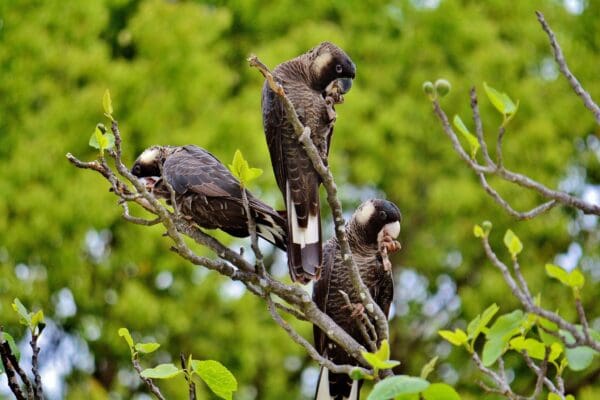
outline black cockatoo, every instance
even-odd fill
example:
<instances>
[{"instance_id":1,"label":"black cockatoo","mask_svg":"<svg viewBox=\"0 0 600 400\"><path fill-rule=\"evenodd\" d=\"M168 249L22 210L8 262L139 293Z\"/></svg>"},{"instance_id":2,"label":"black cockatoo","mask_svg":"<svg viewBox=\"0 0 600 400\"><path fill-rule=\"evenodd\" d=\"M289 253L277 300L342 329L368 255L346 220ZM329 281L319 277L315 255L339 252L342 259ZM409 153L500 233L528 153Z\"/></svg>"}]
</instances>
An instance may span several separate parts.
<instances>
[{"instance_id":1,"label":"black cockatoo","mask_svg":"<svg viewBox=\"0 0 600 400\"><path fill-rule=\"evenodd\" d=\"M179 146L154 146L147 149L136 160L131 170L132 174L143 179L151 192L157 196L170 200L170 193L164 183L163 179L169 183L176 193L175 200L179 211L200 226L209 229L220 229L236 237L249 237L247 218L243 205L240 183L218 159L206 150L193 145ZM286 250L287 236L287 222L272 208L258 199L247 191L249 206L257 225L257 234L283 250ZM163 174L161 177L159 164L162 164Z\"/></svg>"},{"instance_id":2,"label":"black cockatoo","mask_svg":"<svg viewBox=\"0 0 600 400\"><path fill-rule=\"evenodd\" d=\"M353 258L358 267L362 280L369 289L374 300L387 317L393 298L393 277L390 265L383 262L382 252L392 252L400 249L400 244L395 240L400 232L401 212L395 204L386 200L372 199L363 203L356 211L346 226L346 231ZM313 299L319 308L328 315L357 341L367 347L357 324L363 323L355 315L357 309L362 318L368 318L366 311L362 309L359 295L354 289L349 271L343 263L339 244L335 236L325 244L323 269L321 279L314 284ZM358 400L362 381L353 381L347 374L335 374L322 367L320 373L315 400ZM313 330L316 348L320 354L338 364L357 365L357 361L326 336L318 327L314 326ZM345 292L356 309L350 309L340 291Z\"/></svg>"},{"instance_id":3,"label":"black cockatoo","mask_svg":"<svg viewBox=\"0 0 600 400\"><path fill-rule=\"evenodd\" d=\"M286 203L288 226L288 264L292 280L304 283L319 277L322 259L321 227L319 197L319 187L321 180L302 146L295 136L293 126L289 123L281 100L265 82L262 93L263 124L275 176ZM294 106L300 120L303 124L311 129L311 138L326 166L335 117L334 103L341 103L343 94L350 90L356 71L355 65L343 50L329 42L323 42L306 53L279 65L272 72L275 79L284 89L286 94Z\"/></svg>"}]
</instances>

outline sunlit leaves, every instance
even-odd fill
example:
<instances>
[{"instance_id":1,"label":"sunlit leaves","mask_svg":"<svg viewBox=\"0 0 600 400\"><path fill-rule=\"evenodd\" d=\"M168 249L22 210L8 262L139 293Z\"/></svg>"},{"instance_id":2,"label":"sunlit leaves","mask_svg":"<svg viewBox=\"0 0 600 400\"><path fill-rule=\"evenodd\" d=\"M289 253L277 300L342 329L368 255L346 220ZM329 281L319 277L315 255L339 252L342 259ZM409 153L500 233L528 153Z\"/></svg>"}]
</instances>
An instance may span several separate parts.
<instances>
[{"instance_id":1,"label":"sunlit leaves","mask_svg":"<svg viewBox=\"0 0 600 400\"><path fill-rule=\"evenodd\" d=\"M235 152L232 163L228 165L230 170L234 176L238 179L243 186L247 186L250 182L258 177L263 173L262 169L250 167L248 163L243 156L239 149Z\"/></svg>"},{"instance_id":2,"label":"sunlit leaves","mask_svg":"<svg viewBox=\"0 0 600 400\"><path fill-rule=\"evenodd\" d=\"M490 366L495 363L497 359L501 356L506 349L510 339L518 332L522 324L526 319L526 317L521 310L516 310L511 313L503 315L497 318L486 334L486 342L484 345L482 356L482 361L484 366Z\"/></svg>"},{"instance_id":3,"label":"sunlit leaves","mask_svg":"<svg viewBox=\"0 0 600 400\"><path fill-rule=\"evenodd\" d=\"M369 364L376 370L381 369L387 369L392 368L400 364L400 362L395 360L389 360L390 352L389 343L387 340L383 340L380 347L378 351L374 353L366 352L361 352L362 355Z\"/></svg>"},{"instance_id":4,"label":"sunlit leaves","mask_svg":"<svg viewBox=\"0 0 600 400\"><path fill-rule=\"evenodd\" d=\"M520 240L514 233L512 230L508 229L505 234L503 240L505 245L509 251L513 259L516 259L517 255L523 250L523 246Z\"/></svg>"},{"instance_id":5,"label":"sunlit leaves","mask_svg":"<svg viewBox=\"0 0 600 400\"><path fill-rule=\"evenodd\" d=\"M18 298L15 298L12 305L13 310L18 314L20 318L19 322L29 328L33 332L37 329L43 329L45 323L44 320L44 314L42 310L38 310L37 312L29 312L28 310L22 303Z\"/></svg>"},{"instance_id":6,"label":"sunlit leaves","mask_svg":"<svg viewBox=\"0 0 600 400\"><path fill-rule=\"evenodd\" d=\"M205 361L192 360L191 365L192 371L199 376L216 395L222 399L231 400L233 392L237 390L238 386L237 381L231 372L224 366L220 362L212 360L203 360Z\"/></svg>"},{"instance_id":7,"label":"sunlit leaves","mask_svg":"<svg viewBox=\"0 0 600 400\"><path fill-rule=\"evenodd\" d=\"M377 383L367 398L367 400L388 400L397 396L406 394L419 393L426 389L430 385L429 382L423 379L415 377L403 375L398 375L387 378Z\"/></svg>"},{"instance_id":8,"label":"sunlit leaves","mask_svg":"<svg viewBox=\"0 0 600 400\"><path fill-rule=\"evenodd\" d=\"M570 272L568 272L562 268L552 264L546 264L545 268L547 275L560 281L564 285L568 286L574 289L581 289L585 283L585 279L583 274L579 270L575 269Z\"/></svg>"},{"instance_id":9,"label":"sunlit leaves","mask_svg":"<svg viewBox=\"0 0 600 400\"><path fill-rule=\"evenodd\" d=\"M135 350L139 351L139 352L148 354L153 352L157 350L160 346L160 344L150 342L152 343L136 343L135 346Z\"/></svg>"},{"instance_id":10,"label":"sunlit leaves","mask_svg":"<svg viewBox=\"0 0 600 400\"><path fill-rule=\"evenodd\" d=\"M463 330L457 328L454 332L447 330L442 330L438 332L439 335L452 344L456 346L460 346L467 343L468 338L466 334Z\"/></svg>"},{"instance_id":11,"label":"sunlit leaves","mask_svg":"<svg viewBox=\"0 0 600 400\"><path fill-rule=\"evenodd\" d=\"M118 334L119 336L124 338L124 339L127 343L130 349L133 349L134 347L134 343L130 333L128 329L123 327L118 330Z\"/></svg>"},{"instance_id":12,"label":"sunlit leaves","mask_svg":"<svg viewBox=\"0 0 600 400\"><path fill-rule=\"evenodd\" d=\"M88 144L92 147L100 150L101 157L103 155L105 150L108 150L114 147L115 143L115 135L111 132L107 132L100 123L95 129L89 140Z\"/></svg>"},{"instance_id":13,"label":"sunlit leaves","mask_svg":"<svg viewBox=\"0 0 600 400\"><path fill-rule=\"evenodd\" d=\"M465 125L459 115L455 115L453 119L453 123L455 127L462 135L465 138L469 145L470 149L471 158L475 158L480 146L478 139L471 133Z\"/></svg>"},{"instance_id":14,"label":"sunlit leaves","mask_svg":"<svg viewBox=\"0 0 600 400\"><path fill-rule=\"evenodd\" d=\"M484 329L498 311L499 307L494 303L487 308L483 313L477 316L469 323L467 327L467 331L468 339L476 339L481 331Z\"/></svg>"},{"instance_id":15,"label":"sunlit leaves","mask_svg":"<svg viewBox=\"0 0 600 400\"><path fill-rule=\"evenodd\" d=\"M487 96L490 101L495 108L504 116L505 122L508 122L516 112L518 108L519 102L515 104L509 96L505 93L500 92L492 87L488 85L484 81L484 88Z\"/></svg>"},{"instance_id":16,"label":"sunlit leaves","mask_svg":"<svg viewBox=\"0 0 600 400\"><path fill-rule=\"evenodd\" d=\"M154 368L150 368L146 369L141 372L141 376L145 378L156 379L167 379L172 378L178 375L184 371L178 368L174 364L170 363L163 363L165 364L160 364Z\"/></svg>"},{"instance_id":17,"label":"sunlit leaves","mask_svg":"<svg viewBox=\"0 0 600 400\"><path fill-rule=\"evenodd\" d=\"M438 356L436 356L430 360L427 364L422 367L420 375L420 379L421 378L426 380L430 373L434 371L436 364L438 360Z\"/></svg>"},{"instance_id":18,"label":"sunlit leaves","mask_svg":"<svg viewBox=\"0 0 600 400\"><path fill-rule=\"evenodd\" d=\"M433 383L422 392L422 397L426 400L460 400L460 397L453 387L447 384L443 383Z\"/></svg>"},{"instance_id":19,"label":"sunlit leaves","mask_svg":"<svg viewBox=\"0 0 600 400\"><path fill-rule=\"evenodd\" d=\"M113 112L112 102L110 94L110 92L107 88L103 96L103 108L106 115L112 120L112 116Z\"/></svg>"}]
</instances>

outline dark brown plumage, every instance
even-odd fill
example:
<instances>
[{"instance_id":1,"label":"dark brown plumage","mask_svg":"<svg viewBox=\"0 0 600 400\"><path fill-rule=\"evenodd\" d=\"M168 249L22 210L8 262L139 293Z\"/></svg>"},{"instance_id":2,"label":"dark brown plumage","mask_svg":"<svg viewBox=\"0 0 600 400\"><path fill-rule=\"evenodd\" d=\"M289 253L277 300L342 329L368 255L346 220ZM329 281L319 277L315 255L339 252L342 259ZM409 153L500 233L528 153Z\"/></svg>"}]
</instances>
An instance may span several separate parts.
<instances>
[{"instance_id":1,"label":"dark brown plumage","mask_svg":"<svg viewBox=\"0 0 600 400\"><path fill-rule=\"evenodd\" d=\"M394 239L399 235L401 216L400 211L396 205L386 200L374 199L365 202L358 208L347 225L346 230L353 258L358 267L363 281L369 289L372 296L387 317L393 297L393 278L391 269L384 266L381 255L382 246L396 250L400 246ZM319 308L328 315L341 327L360 343L366 346L365 341L358 328L359 319L353 317L353 310L348 307L340 291L344 291L349 297L352 304L360 304L361 301L351 282L350 273L343 264L339 245L336 238L332 238L325 245L322 277L314 284L313 299ZM345 399L358 400L361 382L353 381L348 375L331 373L322 367L315 399L320 400L340 400ZM330 340L318 327L314 326L313 330L316 349L323 355L337 364L357 364L356 360Z\"/></svg>"},{"instance_id":2,"label":"dark brown plumage","mask_svg":"<svg viewBox=\"0 0 600 400\"><path fill-rule=\"evenodd\" d=\"M189 145L181 147L163 146L154 146L144 151L135 162L131 170L134 175L145 179L148 186L155 195L170 200L170 194L163 180L164 179L171 185L176 194L175 199L179 211L200 226L209 229L220 229L236 237L244 237L249 236L246 214L243 205L240 183L220 161L209 152L197 146ZM257 225L257 235L286 251L286 235L287 223L275 210L246 191L251 211ZM159 165L162 163L163 172L162 180Z\"/></svg>"},{"instance_id":3,"label":"dark brown plumage","mask_svg":"<svg viewBox=\"0 0 600 400\"><path fill-rule=\"evenodd\" d=\"M288 263L292 280L304 283L319 277L322 260L321 230L319 196L319 187L321 180L294 133L294 129L288 121L281 101L265 82L262 94L263 123L275 177L286 202L288 222ZM276 81L282 85L288 97L294 106L301 122L311 128L311 138L318 150L322 159L326 165L335 117L334 103L342 101L340 96L350 90L356 69L354 63L340 48L328 42L324 42L302 55L279 65L272 72Z\"/></svg>"}]
</instances>

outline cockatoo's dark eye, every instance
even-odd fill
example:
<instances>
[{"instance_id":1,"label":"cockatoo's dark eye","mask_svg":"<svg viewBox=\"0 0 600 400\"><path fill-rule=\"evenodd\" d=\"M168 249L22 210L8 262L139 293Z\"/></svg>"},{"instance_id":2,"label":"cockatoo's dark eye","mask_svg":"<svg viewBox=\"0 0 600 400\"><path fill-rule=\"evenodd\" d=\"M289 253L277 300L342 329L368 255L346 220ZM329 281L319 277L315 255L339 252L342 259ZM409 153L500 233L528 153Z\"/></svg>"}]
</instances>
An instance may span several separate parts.
<instances>
[{"instance_id":1,"label":"cockatoo's dark eye","mask_svg":"<svg viewBox=\"0 0 600 400\"><path fill-rule=\"evenodd\" d=\"M385 220L387 219L387 215L385 211L380 211L379 214L379 216L381 220Z\"/></svg>"},{"instance_id":2,"label":"cockatoo's dark eye","mask_svg":"<svg viewBox=\"0 0 600 400\"><path fill-rule=\"evenodd\" d=\"M343 70L343 68L341 64L337 64L336 67L336 72L339 74L341 74Z\"/></svg>"}]
</instances>

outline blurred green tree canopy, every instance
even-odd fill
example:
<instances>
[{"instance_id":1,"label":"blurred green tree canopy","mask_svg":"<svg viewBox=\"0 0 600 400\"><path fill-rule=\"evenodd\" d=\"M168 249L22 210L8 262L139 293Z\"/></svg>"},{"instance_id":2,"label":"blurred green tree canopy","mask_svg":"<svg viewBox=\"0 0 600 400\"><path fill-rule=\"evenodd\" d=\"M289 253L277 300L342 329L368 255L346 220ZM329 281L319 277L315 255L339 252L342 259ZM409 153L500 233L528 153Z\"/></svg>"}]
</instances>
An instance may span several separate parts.
<instances>
[{"instance_id":1,"label":"blurred green tree canopy","mask_svg":"<svg viewBox=\"0 0 600 400\"><path fill-rule=\"evenodd\" d=\"M455 385L464 398L482 398L476 383L477 372L462 353L453 351L435 334L438 329L463 323L495 301L505 313L517 305L496 271L486 262L479 242L472 237L472 225L487 218L495 223L493 241L500 249L503 231L510 226L524 241L522 266L534 292L543 291L543 306L571 315L571 308L561 302L561 287L544 277L543 265L571 250L592 278L583 295L590 316L600 315L596 299L600 277L597 223L560 207L537 220L517 223L499 209L479 186L476 178L453 153L421 89L422 82L443 77L452 82L453 90L443 101L450 115L457 113L470 125L468 90L474 84L482 95L484 81L520 100L520 110L507 131L504 152L507 165L553 187L561 186L581 195L587 185L600 185L598 127L555 68L546 36L535 19L534 10L542 10L555 31L573 71L596 100L600 97L600 3L596 1L410 0L313 2L236 0L230 1L98 0L79 2L21 0L0 2L0 216L0 314L7 330L16 336L20 329L9 305L16 296L33 308L39 307L67 333L83 339L93 358L93 367L67 372L64 398L130 398L142 388L131 377L128 351L116 330L126 325L138 339L148 336L164 345L150 363L177 357L180 351L220 361L234 372L240 384L239 399L309 398L317 366L270 320L264 304L233 283L189 265L170 252L161 230L126 224L105 182L94 174L73 168L64 157L68 151L86 160L97 156L87 143L96 123L102 121L102 93L109 87L124 139L125 159L131 161L146 147L155 144L198 144L228 163L239 147L251 164L266 171L251 188L269 203L281 207L262 130L260 102L262 76L246 66L246 57L254 52L271 68L327 39L343 47L358 65L355 86L339 107L330 160L348 214L365 197L384 194L403 209L402 251L393 258L397 277L395 317L391 320L392 358L401 360L400 372L415 374L433 355L441 355L441 365L433 375ZM493 182L520 209L530 208L540 199L500 182ZM493 140L500 118L483 96L479 96L487 138ZM591 387L585 375L570 377L574 385L584 382L577 399L598 399L600 386ZM523 365L509 366L523 389L533 384ZM184 383L170 382L163 392L173 398L185 395ZM220 238L239 247L250 245L216 232ZM311 326L295 323L297 328L310 338ZM57 350L48 342L42 351L48 357ZM269 255L282 265L282 253ZM599 374L597 364L588 375Z\"/></svg>"}]
</instances>

